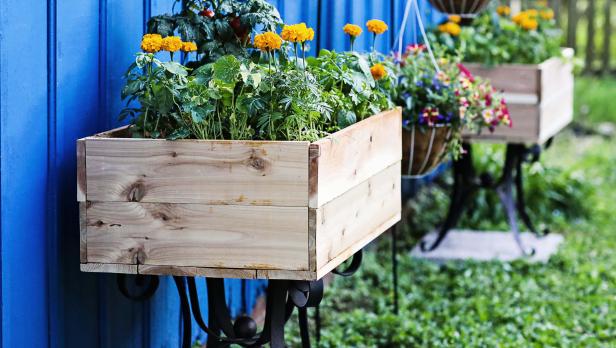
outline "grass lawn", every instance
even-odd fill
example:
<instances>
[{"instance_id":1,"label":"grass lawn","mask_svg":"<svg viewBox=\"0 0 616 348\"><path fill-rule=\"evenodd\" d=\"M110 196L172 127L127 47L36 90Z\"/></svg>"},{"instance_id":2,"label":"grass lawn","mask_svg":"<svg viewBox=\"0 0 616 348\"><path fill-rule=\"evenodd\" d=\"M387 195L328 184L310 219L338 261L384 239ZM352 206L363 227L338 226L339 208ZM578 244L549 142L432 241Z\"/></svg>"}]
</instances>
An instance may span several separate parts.
<instances>
[{"instance_id":1,"label":"grass lawn","mask_svg":"<svg viewBox=\"0 0 616 348\"><path fill-rule=\"evenodd\" d=\"M547 221L553 229L565 235L566 239L558 254L546 264L530 264L524 261L509 263L452 263L440 266L410 258L407 252L411 242L400 255L400 275L401 311L398 316L391 313L391 264L387 244L390 239L384 236L378 250L367 253L361 272L348 279L338 277L327 289L322 306L323 329L320 347L616 347L616 143L616 139L597 136L576 137L572 132L565 132L545 154L541 163L528 169L533 204L542 206L533 210L535 218ZM616 111L608 100L616 95L616 82L579 79L576 105L585 105L586 114L578 120L591 127L605 121L616 122ZM447 190L433 188L417 198L412 226L417 230L436 223L445 213ZM473 209L476 213L464 220L461 227L504 227L491 202L493 197L485 196ZM499 149L488 148L480 161L486 162L485 157L502 155ZM299 346L294 327L289 334L294 346Z\"/></svg>"}]
</instances>

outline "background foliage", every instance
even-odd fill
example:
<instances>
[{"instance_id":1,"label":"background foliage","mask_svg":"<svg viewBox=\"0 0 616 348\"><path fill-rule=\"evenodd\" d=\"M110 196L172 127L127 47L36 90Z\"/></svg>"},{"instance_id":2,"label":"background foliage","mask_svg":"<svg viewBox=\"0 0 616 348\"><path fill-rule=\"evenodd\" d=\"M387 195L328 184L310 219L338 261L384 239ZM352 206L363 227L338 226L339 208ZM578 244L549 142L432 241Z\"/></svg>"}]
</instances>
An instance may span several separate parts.
<instances>
[{"instance_id":1,"label":"background foliage","mask_svg":"<svg viewBox=\"0 0 616 348\"><path fill-rule=\"evenodd\" d=\"M411 258L408 253L415 240L407 236L407 244L400 254L401 313L397 316L392 314L391 257L387 238L382 238L377 248L367 254L360 272L351 278L336 278L327 290L321 312L324 317L321 347L613 347L616 343L616 258L613 252L616 247L616 217L613 213L613 203L616 199L616 139L607 135L589 135L568 131L557 139L552 149L546 152L541 164L527 168L529 200L545 203L533 203L533 219L543 221L558 232L565 234L566 241L558 253L547 264L531 264L524 261L509 263L462 262L439 265ZM577 87L576 120L579 125L593 130L598 125L616 119L613 113L604 113L605 101L598 97L606 91L589 92L585 89L593 80L582 79ZM430 231L443 217L448 191L437 187L423 192L413 204L416 213L410 221L413 230ZM465 217L461 227L502 228L501 216L488 197L476 200L475 214ZM495 147L480 149L484 155L502 156L502 150ZM484 169L492 167L485 158L477 164ZM602 85L611 85L610 81L603 81ZM585 116L581 118L580 110L585 110Z\"/></svg>"}]
</instances>

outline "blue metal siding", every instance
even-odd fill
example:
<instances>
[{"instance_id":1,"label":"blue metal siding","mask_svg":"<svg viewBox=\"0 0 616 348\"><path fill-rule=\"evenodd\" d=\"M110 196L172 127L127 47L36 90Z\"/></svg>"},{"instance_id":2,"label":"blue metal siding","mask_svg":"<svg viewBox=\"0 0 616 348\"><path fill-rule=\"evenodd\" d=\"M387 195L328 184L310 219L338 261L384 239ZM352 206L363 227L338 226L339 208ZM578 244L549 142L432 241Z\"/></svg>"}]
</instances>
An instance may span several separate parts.
<instances>
[{"instance_id":1,"label":"blue metal siding","mask_svg":"<svg viewBox=\"0 0 616 348\"><path fill-rule=\"evenodd\" d=\"M121 108L120 91L124 83L122 75L133 59L148 16L171 12L172 0L3 0L0 4L0 205L2 219L0 223L0 268L2 283L0 289L0 347L175 347L179 345L181 329L178 297L172 279L163 277L160 289L148 303L136 303L125 299L117 292L114 275L81 274L78 264L78 217L75 199L75 139L120 125L117 116ZM317 35L310 52L314 54L318 47L344 51L349 44L341 29L347 22L363 25L368 19L378 18L390 23L390 32L379 39L378 49L388 52L404 7L405 0L360 1L344 0L272 0L288 23L305 22L316 29ZM242 281L229 279L226 283L227 295L234 314L253 306L257 294L262 293L263 281L247 281L242 302ZM355 46L360 50L370 50L370 37L366 32ZM204 339L203 333L194 326L193 337ZM202 306L206 308L206 297L202 296ZM419 0L424 9L426 0Z\"/></svg>"}]
</instances>

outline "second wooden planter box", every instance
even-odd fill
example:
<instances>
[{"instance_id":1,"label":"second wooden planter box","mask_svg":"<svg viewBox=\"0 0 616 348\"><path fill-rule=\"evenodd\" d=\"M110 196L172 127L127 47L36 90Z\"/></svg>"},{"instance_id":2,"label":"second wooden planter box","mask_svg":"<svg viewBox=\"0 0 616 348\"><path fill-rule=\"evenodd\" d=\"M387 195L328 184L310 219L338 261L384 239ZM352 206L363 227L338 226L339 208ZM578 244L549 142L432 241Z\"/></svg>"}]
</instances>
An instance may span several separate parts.
<instances>
[{"instance_id":1,"label":"second wooden planter box","mask_svg":"<svg viewBox=\"0 0 616 348\"><path fill-rule=\"evenodd\" d=\"M553 58L537 65L505 65L493 67L486 67L476 64L464 64L474 74L490 81L497 90L504 91L513 123L513 127L500 126L492 133L485 131L479 135L466 132L465 137L471 140L489 140L513 143L543 143L555 135L570 123L573 118L573 96L574 88L573 65L560 58ZM573 57L573 49L563 49L563 55L567 58Z\"/></svg>"},{"instance_id":2,"label":"second wooden planter box","mask_svg":"<svg viewBox=\"0 0 616 348\"><path fill-rule=\"evenodd\" d=\"M400 219L401 111L397 109L374 116L316 142L183 140L179 141L127 138L125 128L78 140L78 197L81 221L81 270L89 272L252 278L271 278L313 280L321 278L394 224Z\"/></svg>"}]
</instances>

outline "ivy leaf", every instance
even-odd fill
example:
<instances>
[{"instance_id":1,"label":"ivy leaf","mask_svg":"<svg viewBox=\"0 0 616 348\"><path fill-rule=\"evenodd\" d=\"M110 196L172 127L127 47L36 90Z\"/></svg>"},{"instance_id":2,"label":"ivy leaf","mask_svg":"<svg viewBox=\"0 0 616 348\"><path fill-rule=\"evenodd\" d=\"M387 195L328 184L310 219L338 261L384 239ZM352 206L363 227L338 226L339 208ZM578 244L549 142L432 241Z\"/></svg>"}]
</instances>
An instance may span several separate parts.
<instances>
[{"instance_id":1,"label":"ivy leaf","mask_svg":"<svg viewBox=\"0 0 616 348\"><path fill-rule=\"evenodd\" d=\"M165 62L161 63L161 66L167 71L175 75L183 76L187 76L188 74L187 69L182 65L178 63L173 61L168 61L170 62Z\"/></svg>"},{"instance_id":2,"label":"ivy leaf","mask_svg":"<svg viewBox=\"0 0 616 348\"><path fill-rule=\"evenodd\" d=\"M186 128L178 128L167 137L168 140L172 140L185 139L189 137L190 135L190 131Z\"/></svg>"}]
</instances>

